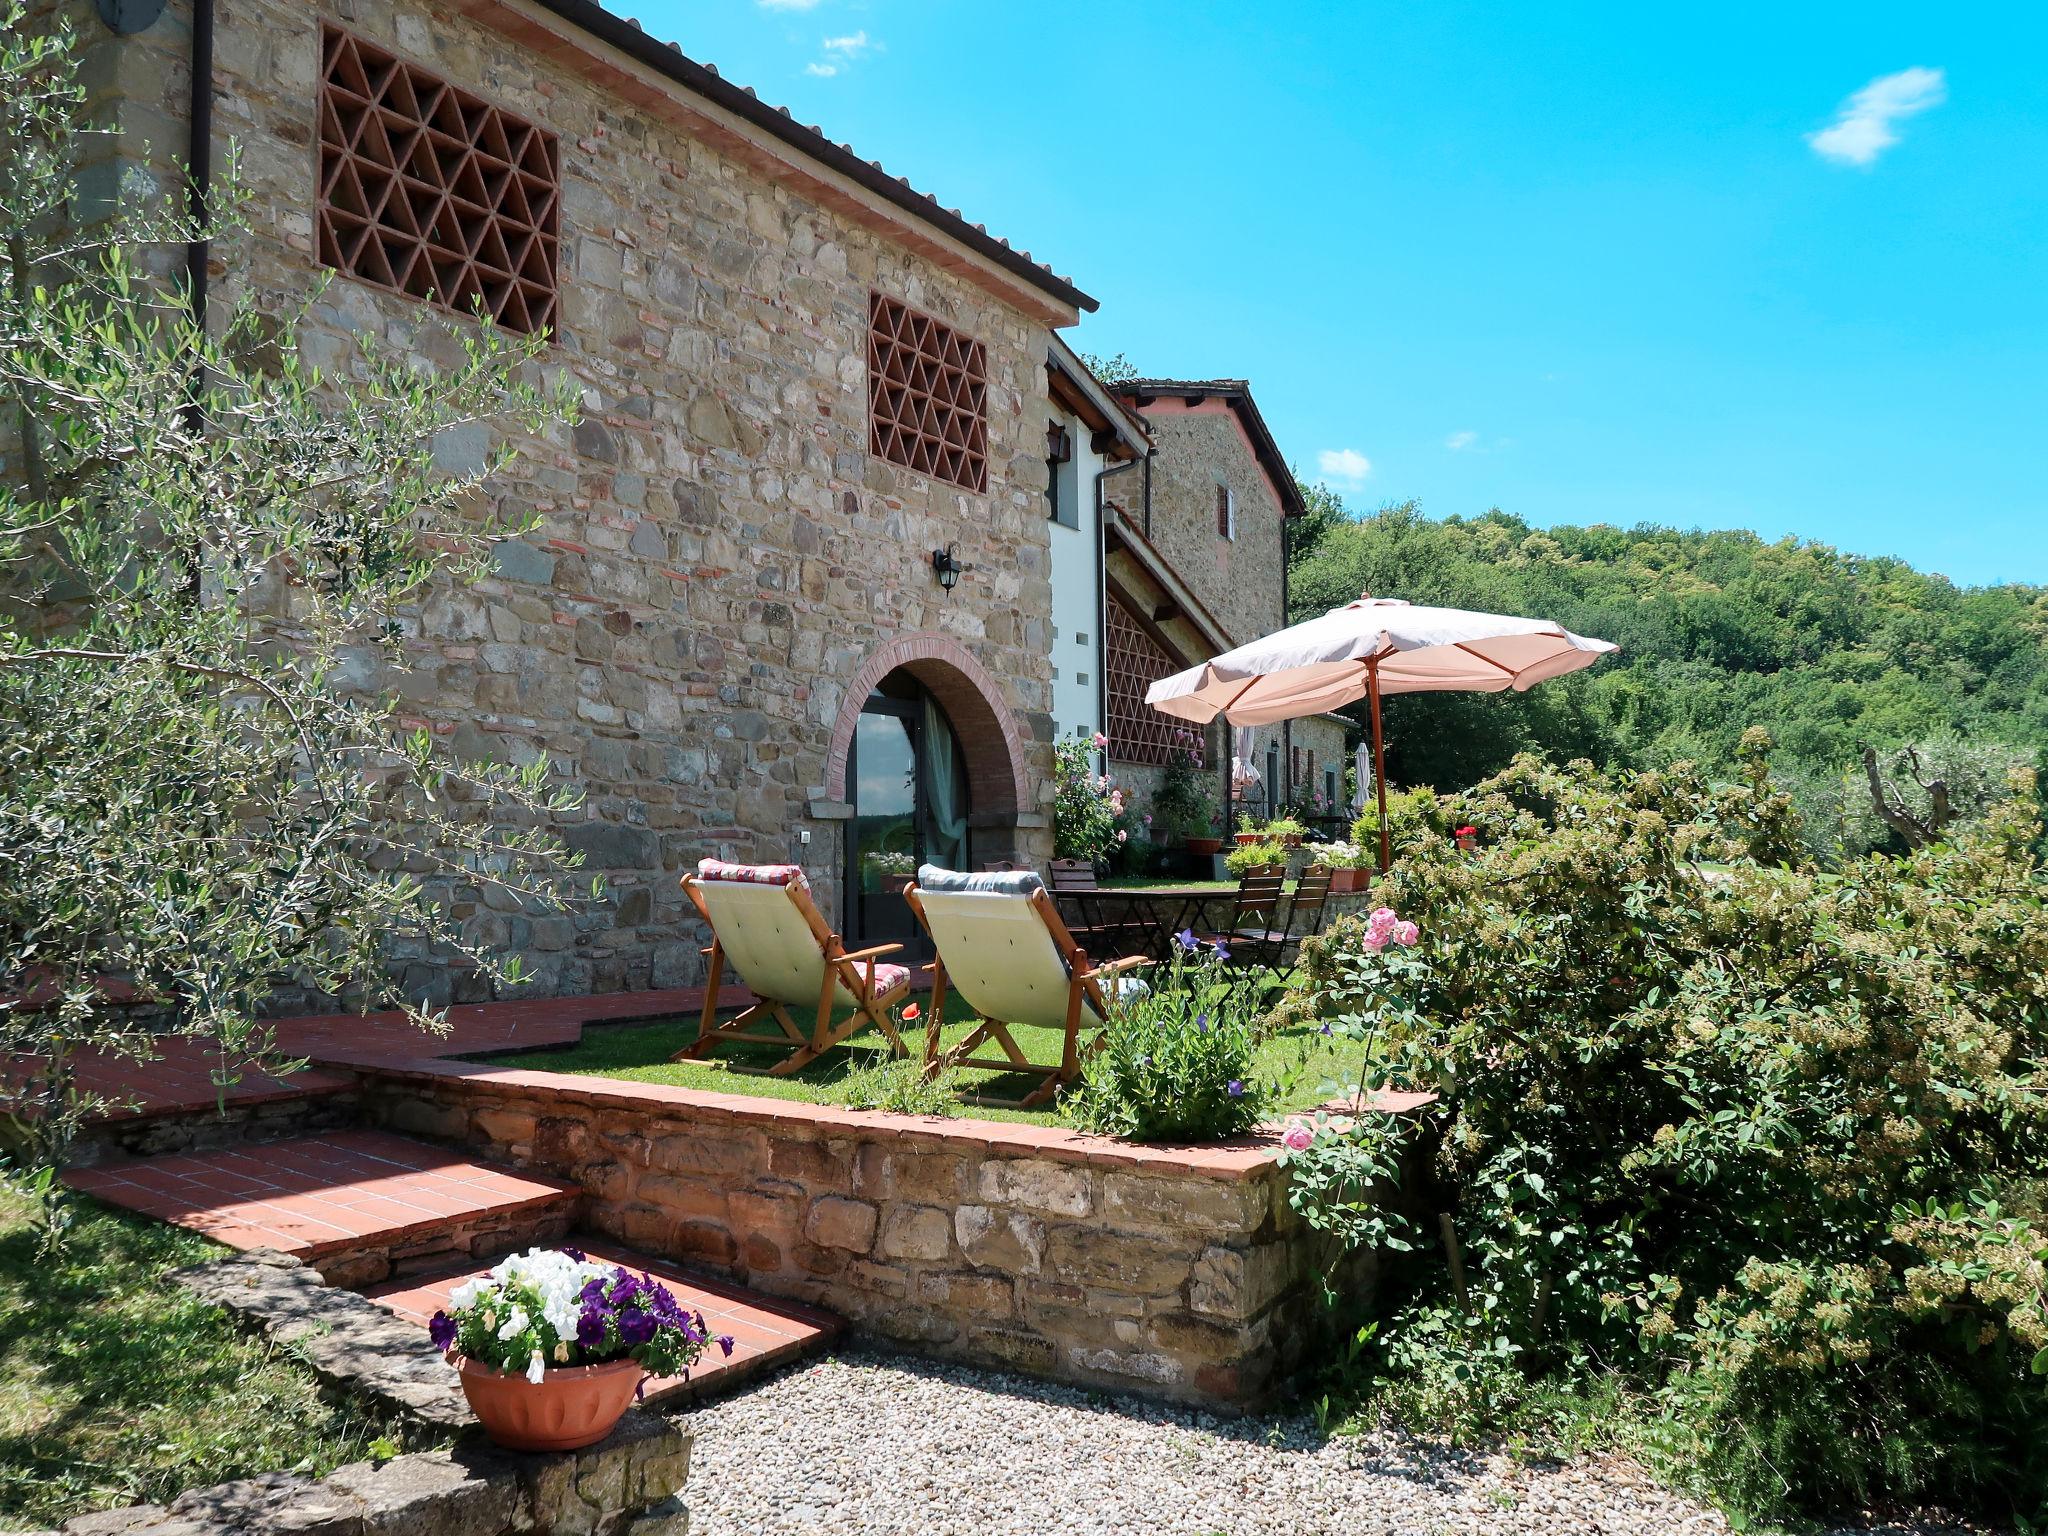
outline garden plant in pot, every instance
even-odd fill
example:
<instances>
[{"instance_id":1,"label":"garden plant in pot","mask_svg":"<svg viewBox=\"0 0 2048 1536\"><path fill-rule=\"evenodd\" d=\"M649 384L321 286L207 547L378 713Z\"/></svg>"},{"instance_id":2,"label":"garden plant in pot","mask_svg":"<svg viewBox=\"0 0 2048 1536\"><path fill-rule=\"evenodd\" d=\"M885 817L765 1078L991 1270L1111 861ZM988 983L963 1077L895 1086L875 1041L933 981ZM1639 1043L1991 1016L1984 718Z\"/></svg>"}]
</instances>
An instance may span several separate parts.
<instances>
[{"instance_id":1,"label":"garden plant in pot","mask_svg":"<svg viewBox=\"0 0 2048 1536\"><path fill-rule=\"evenodd\" d=\"M533 1250L501 1261L488 1275L463 1283L430 1322L431 1339L457 1369L466 1398L492 1441L513 1450L550 1451L580 1448L604 1438L635 1398L647 1376L683 1377L710 1343L731 1354L731 1338L711 1338L701 1313L688 1313L664 1285L619 1265L597 1262L575 1249Z\"/></svg>"},{"instance_id":2,"label":"garden plant in pot","mask_svg":"<svg viewBox=\"0 0 2048 1536\"><path fill-rule=\"evenodd\" d=\"M1219 816L1215 800L1204 779L1204 758L1201 739L1188 729L1175 731L1175 750L1166 765L1152 803L1156 836L1179 835L1188 853L1201 857L1213 856L1222 847L1218 830Z\"/></svg>"}]
</instances>

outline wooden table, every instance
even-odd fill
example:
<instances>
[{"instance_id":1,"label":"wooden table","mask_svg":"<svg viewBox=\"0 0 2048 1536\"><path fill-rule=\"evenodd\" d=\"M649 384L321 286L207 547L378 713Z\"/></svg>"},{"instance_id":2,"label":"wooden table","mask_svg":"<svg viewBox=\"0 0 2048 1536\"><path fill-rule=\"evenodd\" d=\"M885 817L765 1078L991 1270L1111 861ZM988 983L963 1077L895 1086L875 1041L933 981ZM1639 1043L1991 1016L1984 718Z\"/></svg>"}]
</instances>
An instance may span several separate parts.
<instances>
[{"instance_id":1,"label":"wooden table","mask_svg":"<svg viewBox=\"0 0 2048 1536\"><path fill-rule=\"evenodd\" d=\"M1143 953L1156 960L1166 960L1175 934L1194 925L1194 920L1206 902L1234 900L1234 887L1209 885L1195 885L1097 888L1056 892L1054 897L1061 906L1077 913L1081 924L1093 930L1105 948L1114 947L1117 953ZM1112 953L1096 954L1096 945L1083 945L1097 961L1115 957Z\"/></svg>"}]
</instances>

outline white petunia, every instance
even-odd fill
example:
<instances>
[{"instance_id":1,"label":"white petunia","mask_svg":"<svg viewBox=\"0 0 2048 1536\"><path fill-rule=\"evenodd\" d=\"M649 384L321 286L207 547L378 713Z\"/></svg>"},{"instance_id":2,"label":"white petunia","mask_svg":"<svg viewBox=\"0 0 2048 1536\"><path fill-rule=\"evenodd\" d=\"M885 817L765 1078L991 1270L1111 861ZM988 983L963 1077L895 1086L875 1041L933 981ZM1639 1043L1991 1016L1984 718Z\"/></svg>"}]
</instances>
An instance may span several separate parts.
<instances>
[{"instance_id":1,"label":"white petunia","mask_svg":"<svg viewBox=\"0 0 2048 1536\"><path fill-rule=\"evenodd\" d=\"M532 1353L526 1373L527 1379L534 1384L538 1384L542 1382L545 1370L545 1364L542 1353L537 1349Z\"/></svg>"},{"instance_id":2,"label":"white petunia","mask_svg":"<svg viewBox=\"0 0 2048 1536\"><path fill-rule=\"evenodd\" d=\"M497 1337L502 1341L508 1341L526 1330L530 1321L527 1314L523 1308L515 1306L506 1321L498 1330Z\"/></svg>"}]
</instances>

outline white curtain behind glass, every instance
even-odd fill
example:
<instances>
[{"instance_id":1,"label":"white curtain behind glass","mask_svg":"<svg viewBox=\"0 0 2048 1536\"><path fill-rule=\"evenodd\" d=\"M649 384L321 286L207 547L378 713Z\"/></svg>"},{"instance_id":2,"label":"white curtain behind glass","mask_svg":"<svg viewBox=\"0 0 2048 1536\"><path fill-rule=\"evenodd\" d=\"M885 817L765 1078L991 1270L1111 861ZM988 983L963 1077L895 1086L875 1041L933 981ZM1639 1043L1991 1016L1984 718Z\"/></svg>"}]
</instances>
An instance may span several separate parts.
<instances>
[{"instance_id":1,"label":"white curtain behind glass","mask_svg":"<svg viewBox=\"0 0 2048 1536\"><path fill-rule=\"evenodd\" d=\"M924 775L928 793L931 846L928 851L928 860L944 868L966 870L967 823L955 765L954 737L949 723L929 694L923 700L923 725Z\"/></svg>"}]
</instances>

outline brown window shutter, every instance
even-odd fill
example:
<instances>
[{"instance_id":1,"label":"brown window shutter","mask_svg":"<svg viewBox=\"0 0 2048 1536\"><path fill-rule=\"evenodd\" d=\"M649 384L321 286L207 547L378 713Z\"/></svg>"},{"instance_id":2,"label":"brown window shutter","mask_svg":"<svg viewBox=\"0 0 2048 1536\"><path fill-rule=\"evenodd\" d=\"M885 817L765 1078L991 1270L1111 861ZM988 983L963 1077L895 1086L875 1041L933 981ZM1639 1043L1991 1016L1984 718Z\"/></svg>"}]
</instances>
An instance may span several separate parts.
<instances>
[{"instance_id":1,"label":"brown window shutter","mask_svg":"<svg viewBox=\"0 0 2048 1536\"><path fill-rule=\"evenodd\" d=\"M1226 485L1218 484L1216 488L1216 532L1218 537L1226 538L1230 537L1230 492Z\"/></svg>"}]
</instances>

